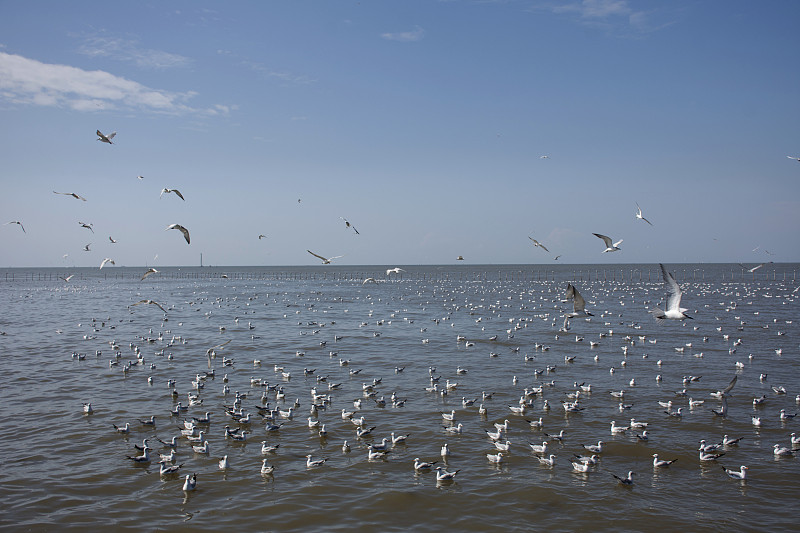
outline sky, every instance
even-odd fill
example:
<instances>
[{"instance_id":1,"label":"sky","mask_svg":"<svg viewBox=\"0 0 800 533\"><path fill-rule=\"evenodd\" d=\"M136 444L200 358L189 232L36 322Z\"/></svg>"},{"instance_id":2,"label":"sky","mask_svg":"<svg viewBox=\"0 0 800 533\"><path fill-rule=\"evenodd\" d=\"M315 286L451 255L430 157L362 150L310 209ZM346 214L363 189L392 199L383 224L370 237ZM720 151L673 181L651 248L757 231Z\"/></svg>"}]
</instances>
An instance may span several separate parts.
<instances>
[{"instance_id":1,"label":"sky","mask_svg":"<svg viewBox=\"0 0 800 533\"><path fill-rule=\"evenodd\" d=\"M308 249L341 265L453 264L461 255L465 264L740 262L800 262L800 163L786 156L800 157L800 3L795 1L457 0L73 2L0 0L0 267L98 266L109 257L116 267L198 265L243 266L322 265ZM624 242L610 254L595 232ZM167 226L178 223L190 230L191 244ZM110 145L99 141L94 131L117 132ZM637 202L652 225L635 218ZM53 191L80 194L84 201Z\"/></svg>"}]
</instances>

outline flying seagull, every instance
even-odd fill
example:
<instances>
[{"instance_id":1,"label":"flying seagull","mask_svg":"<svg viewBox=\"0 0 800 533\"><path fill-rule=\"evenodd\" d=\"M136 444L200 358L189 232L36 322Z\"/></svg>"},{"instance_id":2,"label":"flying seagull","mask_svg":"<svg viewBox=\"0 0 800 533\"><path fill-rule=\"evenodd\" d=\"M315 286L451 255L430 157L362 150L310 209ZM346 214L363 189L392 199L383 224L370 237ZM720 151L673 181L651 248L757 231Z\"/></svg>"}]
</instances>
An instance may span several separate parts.
<instances>
[{"instance_id":1,"label":"flying seagull","mask_svg":"<svg viewBox=\"0 0 800 533\"><path fill-rule=\"evenodd\" d=\"M93 225L92 223L86 224L88 223L78 222L83 228L90 229L94 234L94 231L92 227Z\"/></svg>"},{"instance_id":2,"label":"flying seagull","mask_svg":"<svg viewBox=\"0 0 800 533\"><path fill-rule=\"evenodd\" d=\"M791 156L787 156L787 158L795 160L799 162L800 162L800 157Z\"/></svg>"},{"instance_id":3,"label":"flying seagull","mask_svg":"<svg viewBox=\"0 0 800 533\"><path fill-rule=\"evenodd\" d=\"M674 278L666 269L663 264L658 264L661 268L663 277L667 287L667 293L666 309L655 308L650 311L657 320L670 319L683 320L687 318L691 319L694 318L685 314L686 309L680 307L682 292Z\"/></svg>"},{"instance_id":4,"label":"flying seagull","mask_svg":"<svg viewBox=\"0 0 800 533\"><path fill-rule=\"evenodd\" d=\"M404 272L406 271L398 267L394 267L396 268L386 270L386 274L387 276L391 274L392 273L399 274L400 272Z\"/></svg>"},{"instance_id":5,"label":"flying seagull","mask_svg":"<svg viewBox=\"0 0 800 533\"><path fill-rule=\"evenodd\" d=\"M189 231L184 227L178 224L171 224L164 230L176 229L180 231L183 235L188 245L190 242L190 238Z\"/></svg>"},{"instance_id":6,"label":"flying seagull","mask_svg":"<svg viewBox=\"0 0 800 533\"><path fill-rule=\"evenodd\" d=\"M162 194L168 193L174 193L180 198L185 201L185 199L183 195L176 189L163 188L161 192L160 197L164 195Z\"/></svg>"},{"instance_id":7,"label":"flying seagull","mask_svg":"<svg viewBox=\"0 0 800 533\"><path fill-rule=\"evenodd\" d=\"M97 141L105 142L103 143L113 144L111 140L112 139L113 139L116 134L116 132L112 132L112 133L108 135L104 135L99 129L95 132L98 137Z\"/></svg>"},{"instance_id":8,"label":"flying seagull","mask_svg":"<svg viewBox=\"0 0 800 533\"><path fill-rule=\"evenodd\" d=\"M607 248L601 253L612 252L620 250L619 246L623 241L622 239L617 242L612 244L612 240L610 237L600 234L594 233L592 234L603 240Z\"/></svg>"},{"instance_id":9,"label":"flying seagull","mask_svg":"<svg viewBox=\"0 0 800 533\"><path fill-rule=\"evenodd\" d=\"M90 248L90 247L92 243L90 243L86 245L85 246L83 250L84 251L91 251Z\"/></svg>"},{"instance_id":10,"label":"flying seagull","mask_svg":"<svg viewBox=\"0 0 800 533\"><path fill-rule=\"evenodd\" d=\"M653 224L643 216L642 211L640 206L636 202L637 208L637 212L635 215L636 218L642 220L646 222L652 226Z\"/></svg>"},{"instance_id":11,"label":"flying seagull","mask_svg":"<svg viewBox=\"0 0 800 533\"><path fill-rule=\"evenodd\" d=\"M545 246L535 239L529 236L529 238L533 243L535 247L539 247L549 253L549 251Z\"/></svg>"},{"instance_id":12,"label":"flying seagull","mask_svg":"<svg viewBox=\"0 0 800 533\"><path fill-rule=\"evenodd\" d=\"M762 263L754 267L750 268L746 267L746 266L739 263L739 266L751 273L752 273L768 264L769 263ZM771 263L773 262L768 262Z\"/></svg>"},{"instance_id":13,"label":"flying seagull","mask_svg":"<svg viewBox=\"0 0 800 533\"><path fill-rule=\"evenodd\" d=\"M458 261L463 261L464 259L464 257L460 255L457 258Z\"/></svg>"},{"instance_id":14,"label":"flying seagull","mask_svg":"<svg viewBox=\"0 0 800 533\"><path fill-rule=\"evenodd\" d=\"M339 217L345 222L347 228L352 228L355 233L358 234L359 234L358 230L347 220L343 217Z\"/></svg>"},{"instance_id":15,"label":"flying seagull","mask_svg":"<svg viewBox=\"0 0 800 533\"><path fill-rule=\"evenodd\" d=\"M166 310L158 303L152 300L148 299L143 299L136 303L132 304L132 307L135 306L142 304L150 304L155 305L161 309L166 314Z\"/></svg>"},{"instance_id":16,"label":"flying seagull","mask_svg":"<svg viewBox=\"0 0 800 533\"><path fill-rule=\"evenodd\" d=\"M145 272L141 278L141 280L143 280L153 273L158 273L158 271L154 268L151 267Z\"/></svg>"},{"instance_id":17,"label":"flying seagull","mask_svg":"<svg viewBox=\"0 0 800 533\"><path fill-rule=\"evenodd\" d=\"M117 240L113 239L110 235L109 238L109 239L112 244L117 243Z\"/></svg>"},{"instance_id":18,"label":"flying seagull","mask_svg":"<svg viewBox=\"0 0 800 533\"><path fill-rule=\"evenodd\" d=\"M566 295L567 300L572 299L573 301L573 313L565 315L568 316L595 316L585 310L585 300L572 284L568 284Z\"/></svg>"},{"instance_id":19,"label":"flying seagull","mask_svg":"<svg viewBox=\"0 0 800 533\"><path fill-rule=\"evenodd\" d=\"M267 237L265 236L267 235L262 234L259 234L258 239L260 240Z\"/></svg>"},{"instance_id":20,"label":"flying seagull","mask_svg":"<svg viewBox=\"0 0 800 533\"><path fill-rule=\"evenodd\" d=\"M10 221L6 223L3 225L15 224L19 225L25 234L26 232L24 228L24 227L20 221Z\"/></svg>"},{"instance_id":21,"label":"flying seagull","mask_svg":"<svg viewBox=\"0 0 800 533\"><path fill-rule=\"evenodd\" d=\"M554 257L554 260L558 260L561 256L562 255L558 255Z\"/></svg>"},{"instance_id":22,"label":"flying seagull","mask_svg":"<svg viewBox=\"0 0 800 533\"><path fill-rule=\"evenodd\" d=\"M307 250L307 252L316 257L322 260L322 264L329 264L335 259L343 257L344 256L335 256L330 258L326 258L313 252L309 250Z\"/></svg>"},{"instance_id":23,"label":"flying seagull","mask_svg":"<svg viewBox=\"0 0 800 533\"><path fill-rule=\"evenodd\" d=\"M85 198L75 193L69 193L53 191L56 194L58 194L70 196L74 197L75 199L79 199L83 201L87 201Z\"/></svg>"},{"instance_id":24,"label":"flying seagull","mask_svg":"<svg viewBox=\"0 0 800 533\"><path fill-rule=\"evenodd\" d=\"M100 268L101 270L107 263L111 263L113 265L115 265L115 261L113 259L109 258L105 258L101 263Z\"/></svg>"}]
</instances>

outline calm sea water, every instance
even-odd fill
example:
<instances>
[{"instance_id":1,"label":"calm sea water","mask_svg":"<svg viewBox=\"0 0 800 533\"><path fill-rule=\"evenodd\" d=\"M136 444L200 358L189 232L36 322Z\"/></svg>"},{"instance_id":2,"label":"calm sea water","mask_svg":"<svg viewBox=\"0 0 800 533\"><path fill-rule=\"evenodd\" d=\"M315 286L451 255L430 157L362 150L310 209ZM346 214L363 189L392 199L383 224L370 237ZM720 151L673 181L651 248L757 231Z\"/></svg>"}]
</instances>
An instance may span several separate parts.
<instances>
[{"instance_id":1,"label":"calm sea water","mask_svg":"<svg viewBox=\"0 0 800 533\"><path fill-rule=\"evenodd\" d=\"M165 268L141 282L144 269L0 269L0 321L4 408L0 414L0 526L7 529L256 530L532 530L797 530L798 459L773 457L773 444L789 445L800 419L780 421L779 410L796 413L800 384L797 264L778 264L750 273L735 265L671 265L685 292L683 303L695 320L658 324L647 314L666 294L657 265L418 266L387 278L385 267L225 268ZM167 451L157 440L178 435L185 419L211 412L209 456L195 454L184 438L175 452L182 475L160 478L156 460ZM269 434L257 410L264 387L250 384L252 377L284 388L285 402L270 394L269 405L285 409L299 400L294 418ZM238 426L224 413L237 391L248 394L241 404L253 419L245 444L225 438L224 425ZM569 333L560 333L567 281L576 284L594 318L572 320ZM170 413L179 400L185 405L196 375L208 370L207 349L226 342L211 362L215 374L198 393L204 403L177 417ZM412 459L438 460L444 442L452 449L446 469L459 472L453 483L437 483L435 473L415 473ZM327 439L308 427L313 386L326 393L327 383L340 383L329 408L312 418L326 425ZM569 458L600 439L606 443L598 466L586 474L573 473ZM698 441L719 442L724 434L745 438L715 462L699 462ZM510 451L497 467L485 455L497 452L485 432L508 418ZM411 435L384 460L368 460L365 446L393 433ZM578 382L593 385L580 413L566 415L560 403ZM359 414L373 430L373 439L356 439L354 424L339 414L364 397ZM564 429L563 443L550 439L549 452L557 456L554 468L542 467L527 443L540 443ZM633 430L612 436L610 421L626 426L631 418L648 422L649 441L640 443ZM721 405L708 394L723 387L738 375L725 419L710 412ZM525 388L549 383L524 416L511 414ZM432 365L436 376L459 384L447 396L426 392ZM156 459L145 467L128 460L147 437ZM261 476L261 441L281 445L276 454L267 456L275 474ZM440 413L454 410L464 432L450 436ZM376 395L388 401L384 408L364 396L362 386L380 378ZM747 483L730 479L720 467L749 466ZM197 491L185 494L181 487L186 473L197 473ZM659 400L684 408L682 418L668 417ZM653 469L653 454L678 461L666 469ZM612 476L636 472L634 486L620 486ZM631 408L621 413L611 391L621 391ZM305 455L328 459L320 468L306 468ZM701 376L682 397L683 376ZM135 355L137 346L145 363L121 370ZM130 435L120 435L112 427L131 423ZM166 315L153 304L131 305L147 298L167 308ZM544 430L532 429L526 420L543 419ZM391 393L407 401L403 407L392 407ZM227 454L230 467L220 471L217 459ZM179 396L174 399L166 382L174 378ZM155 429L138 422L155 414ZM479 399L474 406L462 407L462 398ZM706 402L689 410L688 397ZM767 399L757 408L751 400L764 394ZM94 414L83 414L85 402L92 402ZM751 424L754 414L764 421L760 429ZM341 452L344 439L351 444L350 454ZM483 418L477 411L481 402L489 412ZM777 394L771 387L784 386L788 394ZM284 379L275 364L292 373ZM224 374L231 392L223 395Z\"/></svg>"}]
</instances>

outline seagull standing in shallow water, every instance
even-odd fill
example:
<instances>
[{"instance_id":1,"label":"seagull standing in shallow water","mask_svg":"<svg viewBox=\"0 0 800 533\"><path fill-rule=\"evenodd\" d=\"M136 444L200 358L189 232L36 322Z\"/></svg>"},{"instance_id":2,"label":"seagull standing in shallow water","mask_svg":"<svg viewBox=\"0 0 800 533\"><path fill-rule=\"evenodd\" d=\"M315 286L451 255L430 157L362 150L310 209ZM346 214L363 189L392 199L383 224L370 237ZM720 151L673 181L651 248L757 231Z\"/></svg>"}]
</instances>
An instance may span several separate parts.
<instances>
[{"instance_id":1,"label":"seagull standing in shallow water","mask_svg":"<svg viewBox=\"0 0 800 533\"><path fill-rule=\"evenodd\" d=\"M606 246L606 248L602 253L618 251L622 249L618 246L624 241L621 239L617 242L612 244L612 240L610 237L600 234L594 233L592 234L603 240Z\"/></svg>"}]
</instances>

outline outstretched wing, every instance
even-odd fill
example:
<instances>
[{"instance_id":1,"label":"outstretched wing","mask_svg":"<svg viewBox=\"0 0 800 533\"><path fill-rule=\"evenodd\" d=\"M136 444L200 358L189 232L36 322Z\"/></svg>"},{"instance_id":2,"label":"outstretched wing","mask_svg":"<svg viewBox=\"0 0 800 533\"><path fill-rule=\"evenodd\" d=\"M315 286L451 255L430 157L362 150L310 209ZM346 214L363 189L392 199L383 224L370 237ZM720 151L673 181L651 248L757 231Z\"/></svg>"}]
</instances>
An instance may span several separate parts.
<instances>
[{"instance_id":1,"label":"outstretched wing","mask_svg":"<svg viewBox=\"0 0 800 533\"><path fill-rule=\"evenodd\" d=\"M731 391L732 389L735 385L739 376L735 375L734 376L728 385L722 390L723 394L724 395Z\"/></svg>"},{"instance_id":2,"label":"outstretched wing","mask_svg":"<svg viewBox=\"0 0 800 533\"><path fill-rule=\"evenodd\" d=\"M666 269L663 264L659 264L661 268L664 281L667 287L668 296L667 294L666 310L670 311L679 311L680 309L681 291L677 283L671 274Z\"/></svg>"},{"instance_id":3,"label":"outstretched wing","mask_svg":"<svg viewBox=\"0 0 800 533\"><path fill-rule=\"evenodd\" d=\"M311 251L307 249L307 252L323 261L329 261L326 258Z\"/></svg>"},{"instance_id":4,"label":"outstretched wing","mask_svg":"<svg viewBox=\"0 0 800 533\"><path fill-rule=\"evenodd\" d=\"M612 241L610 237L601 234L593 233L595 236L603 240L607 248L613 247L612 246Z\"/></svg>"}]
</instances>

